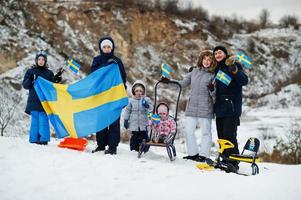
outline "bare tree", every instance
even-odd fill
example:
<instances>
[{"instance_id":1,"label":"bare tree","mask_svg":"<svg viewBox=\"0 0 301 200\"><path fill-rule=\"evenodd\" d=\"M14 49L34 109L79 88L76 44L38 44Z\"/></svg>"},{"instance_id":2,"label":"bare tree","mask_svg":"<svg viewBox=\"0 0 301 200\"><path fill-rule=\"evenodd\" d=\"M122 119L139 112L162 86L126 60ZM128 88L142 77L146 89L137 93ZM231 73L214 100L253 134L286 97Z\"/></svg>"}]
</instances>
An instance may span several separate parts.
<instances>
[{"instance_id":1,"label":"bare tree","mask_svg":"<svg viewBox=\"0 0 301 200\"><path fill-rule=\"evenodd\" d=\"M1 136L4 136L4 131L7 126L13 117L16 106L20 103L21 99L22 98L18 95L11 95L11 98L9 98L9 95L6 95L4 90L2 89L1 88L0 95L0 128Z\"/></svg>"},{"instance_id":2,"label":"bare tree","mask_svg":"<svg viewBox=\"0 0 301 200\"><path fill-rule=\"evenodd\" d=\"M261 28L266 28L269 22L270 13L269 12L267 9L263 9L261 12L259 17L260 23Z\"/></svg>"},{"instance_id":3,"label":"bare tree","mask_svg":"<svg viewBox=\"0 0 301 200\"><path fill-rule=\"evenodd\" d=\"M288 16L283 16L280 20L280 24L282 27L289 28L287 27L292 26L296 29L298 29L299 26L298 19L296 16L286 15Z\"/></svg>"}]
</instances>

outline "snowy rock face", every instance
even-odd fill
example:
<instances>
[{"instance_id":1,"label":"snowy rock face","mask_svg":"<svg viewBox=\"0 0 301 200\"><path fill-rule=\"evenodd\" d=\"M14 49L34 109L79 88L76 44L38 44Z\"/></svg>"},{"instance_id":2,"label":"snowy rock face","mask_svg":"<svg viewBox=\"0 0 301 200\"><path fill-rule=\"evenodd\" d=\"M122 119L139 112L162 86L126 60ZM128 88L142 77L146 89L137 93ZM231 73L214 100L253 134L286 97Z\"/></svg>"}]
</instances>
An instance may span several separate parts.
<instances>
[{"instance_id":1,"label":"snowy rock face","mask_svg":"<svg viewBox=\"0 0 301 200\"><path fill-rule=\"evenodd\" d=\"M182 79L190 66L195 66L200 51L208 48L212 49L215 45L224 44L233 52L241 50L253 58L254 67L249 71L250 82L248 86L244 88L245 101L250 106L265 106L273 102L273 107L297 106L301 105L300 96L294 91L300 91L300 86L296 85L282 91L281 88L298 81L301 71L301 31L290 29L267 29L248 34L239 34L234 36L226 41L220 41L214 32L208 32L208 22L183 19L154 10L147 11L118 4L114 5L107 2L91 2L87 1L67 2L1 1L0 6L0 81L1 87L5 92L1 94L3 98L13 98L6 95L19 94L22 98L16 109L16 114L11 127L21 127L16 124L23 124L20 132L27 132L28 128L23 126L28 123L29 118L23 113L28 92L21 88L21 83L25 72L34 62L34 52L39 49L46 49L49 55L48 62L50 68L55 72L71 54L79 60L83 70L78 77L67 71L63 76L63 82L70 83L76 81L90 71L90 66L93 57L99 53L98 41L101 36L109 35L114 38L116 46L115 54L122 58L128 75L129 87L136 79L141 79L147 83L148 96L153 97L153 86L160 77L160 65L165 62L172 66L171 79ZM190 90L184 90L180 107L183 111ZM176 95L171 89L167 91L165 97L175 103ZM270 102L270 98L260 98L279 91L274 99L281 99L281 104L276 101ZM288 104L287 98L294 102Z\"/></svg>"}]
</instances>

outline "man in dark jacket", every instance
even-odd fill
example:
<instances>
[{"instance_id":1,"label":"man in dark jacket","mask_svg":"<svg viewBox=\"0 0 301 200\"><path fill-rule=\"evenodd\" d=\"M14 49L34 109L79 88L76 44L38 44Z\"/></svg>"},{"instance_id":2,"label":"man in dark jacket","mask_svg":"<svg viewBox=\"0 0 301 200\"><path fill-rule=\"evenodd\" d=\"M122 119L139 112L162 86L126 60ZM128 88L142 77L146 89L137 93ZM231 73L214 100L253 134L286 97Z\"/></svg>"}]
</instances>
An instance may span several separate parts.
<instances>
[{"instance_id":1,"label":"man in dark jacket","mask_svg":"<svg viewBox=\"0 0 301 200\"><path fill-rule=\"evenodd\" d=\"M237 128L240 124L240 117L242 110L242 86L247 85L248 83L248 77L244 72L240 64L236 62L229 62L228 57L229 59L228 53L225 47L221 46L218 46L213 49L215 59L217 62L216 75L220 71L231 77L231 81L229 85L226 84L221 81L216 80L216 102L214 107L216 116L216 124L218 136L219 139L224 139L228 140L234 144L234 148L230 149L226 149L223 153L224 157L229 157L230 154L239 154L239 151L237 141ZM232 163L238 170L238 163L234 161Z\"/></svg>"},{"instance_id":2,"label":"man in dark jacket","mask_svg":"<svg viewBox=\"0 0 301 200\"><path fill-rule=\"evenodd\" d=\"M113 39L110 37L104 37L100 39L99 43L100 55L96 56L93 60L91 67L91 72L93 72L97 70L102 67L106 66L112 63L117 63L119 67L119 70L125 87L126 89L126 73L122 62L119 58L114 55L115 45ZM120 118L117 119L117 120L104 129L96 133L97 146L95 150L91 152L94 153L98 151L105 151L105 154L116 154L117 152L117 147L120 141ZM108 146L108 149L106 149L106 146Z\"/></svg>"},{"instance_id":3,"label":"man in dark jacket","mask_svg":"<svg viewBox=\"0 0 301 200\"><path fill-rule=\"evenodd\" d=\"M32 143L43 144L47 144L50 139L50 132L48 118L43 108L39 99L33 86L35 81L39 76L45 79L56 83L61 81L61 71L54 76L53 72L47 68L47 55L45 51L37 51L35 59L35 65L26 71L24 78L22 83L24 88L29 90L29 94L26 108L25 112L31 115L31 124L29 138L29 142Z\"/></svg>"}]
</instances>

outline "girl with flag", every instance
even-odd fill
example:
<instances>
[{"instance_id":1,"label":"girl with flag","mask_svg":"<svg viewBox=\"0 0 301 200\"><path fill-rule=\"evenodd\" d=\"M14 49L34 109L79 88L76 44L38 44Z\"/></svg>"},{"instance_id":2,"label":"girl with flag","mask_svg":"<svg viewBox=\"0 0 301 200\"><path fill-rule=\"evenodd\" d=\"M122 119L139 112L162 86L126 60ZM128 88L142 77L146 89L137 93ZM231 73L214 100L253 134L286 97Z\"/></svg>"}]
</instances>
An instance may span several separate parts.
<instances>
[{"instance_id":1,"label":"girl with flag","mask_svg":"<svg viewBox=\"0 0 301 200\"><path fill-rule=\"evenodd\" d=\"M156 114L159 116L158 119L153 119L151 122L151 126L153 131L153 135L154 137L152 138L153 142L158 143L166 143L170 142L172 138L176 132L176 123L174 119L170 116L169 115L169 106L164 102L162 102L158 104L156 108Z\"/></svg>"},{"instance_id":2,"label":"girl with flag","mask_svg":"<svg viewBox=\"0 0 301 200\"><path fill-rule=\"evenodd\" d=\"M139 151L139 147L140 143L144 140L147 142L149 141L148 132L148 113L152 111L153 110L153 106L150 98L146 96L146 92L145 85L141 80L136 80L132 87L132 92L133 98L130 98L128 104L125 109L124 122L124 127L131 130L130 149L132 151Z\"/></svg>"},{"instance_id":3,"label":"girl with flag","mask_svg":"<svg viewBox=\"0 0 301 200\"><path fill-rule=\"evenodd\" d=\"M239 151L237 141L237 127L240 123L240 117L242 110L242 86L247 85L248 83L248 77L244 72L241 65L233 59L230 59L234 57L229 57L227 49L223 46L216 46L213 51L214 53L214 57L217 63L217 68L215 69L216 79L216 100L215 105L216 123L217 133L219 139L224 139L228 140L234 144L234 148L230 149L226 149L223 153L224 157L229 157L230 154L239 154ZM238 162L233 161L232 163L238 170Z\"/></svg>"},{"instance_id":4,"label":"girl with flag","mask_svg":"<svg viewBox=\"0 0 301 200\"><path fill-rule=\"evenodd\" d=\"M39 76L49 81L57 83L61 81L62 72L60 71L54 76L53 72L48 69L47 60L47 52L41 50L36 53L35 60L35 65L26 71L22 84L24 88L29 90L29 94L28 98L25 112L31 115L31 123L29 135L29 142L32 143L47 145L50 140L50 130L48 118L42 106L40 101L34 88L34 82Z\"/></svg>"},{"instance_id":5,"label":"girl with flag","mask_svg":"<svg viewBox=\"0 0 301 200\"><path fill-rule=\"evenodd\" d=\"M202 162L210 156L210 151L212 144L212 139L211 126L212 120L214 116L213 111L213 105L215 98L215 88L213 83L214 76L214 72L215 64L212 51L208 50L205 50L200 53L197 64L197 67L193 67L191 71L185 76L183 80L178 81L183 88L186 87L191 86L191 92L187 103L185 115L186 116L185 125L185 130L186 144L188 156L183 157L183 159L187 159ZM196 127L199 122L202 130L202 138L201 143L199 148L195 134Z\"/></svg>"}]
</instances>

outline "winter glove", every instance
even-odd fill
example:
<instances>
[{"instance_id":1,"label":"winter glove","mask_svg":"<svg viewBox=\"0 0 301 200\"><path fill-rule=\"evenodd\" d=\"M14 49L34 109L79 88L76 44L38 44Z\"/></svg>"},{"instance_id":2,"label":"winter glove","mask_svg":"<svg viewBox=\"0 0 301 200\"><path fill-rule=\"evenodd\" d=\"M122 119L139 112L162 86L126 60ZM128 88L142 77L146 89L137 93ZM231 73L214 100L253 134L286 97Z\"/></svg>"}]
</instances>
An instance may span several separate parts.
<instances>
[{"instance_id":1,"label":"winter glove","mask_svg":"<svg viewBox=\"0 0 301 200\"><path fill-rule=\"evenodd\" d=\"M189 73L193 71L194 68L197 68L195 67L190 67L188 70Z\"/></svg>"},{"instance_id":2,"label":"winter glove","mask_svg":"<svg viewBox=\"0 0 301 200\"><path fill-rule=\"evenodd\" d=\"M214 84L210 83L207 85L208 90L212 92L213 90L214 92Z\"/></svg>"},{"instance_id":3,"label":"winter glove","mask_svg":"<svg viewBox=\"0 0 301 200\"><path fill-rule=\"evenodd\" d=\"M238 70L237 66L235 64L235 56L229 56L231 57L227 58L226 63L227 66L229 66L229 70L232 74L236 74Z\"/></svg>"},{"instance_id":4,"label":"winter glove","mask_svg":"<svg viewBox=\"0 0 301 200\"><path fill-rule=\"evenodd\" d=\"M61 82L62 78L62 76L61 78L63 71L64 73L64 69L62 68L60 68L56 75L54 77L54 82L57 83Z\"/></svg>"},{"instance_id":5,"label":"winter glove","mask_svg":"<svg viewBox=\"0 0 301 200\"><path fill-rule=\"evenodd\" d=\"M129 121L128 120L124 120L124 128L127 129L129 128Z\"/></svg>"},{"instance_id":6,"label":"winter glove","mask_svg":"<svg viewBox=\"0 0 301 200\"><path fill-rule=\"evenodd\" d=\"M171 80L167 78L162 76L160 80L161 82L166 83L168 84L170 81Z\"/></svg>"},{"instance_id":7,"label":"winter glove","mask_svg":"<svg viewBox=\"0 0 301 200\"><path fill-rule=\"evenodd\" d=\"M149 108L149 104L147 102L145 98L142 98L141 103L144 108L148 109Z\"/></svg>"},{"instance_id":8,"label":"winter glove","mask_svg":"<svg viewBox=\"0 0 301 200\"><path fill-rule=\"evenodd\" d=\"M230 67L229 65L229 70L232 74L236 74L238 71L238 69L236 65L231 65Z\"/></svg>"}]
</instances>

